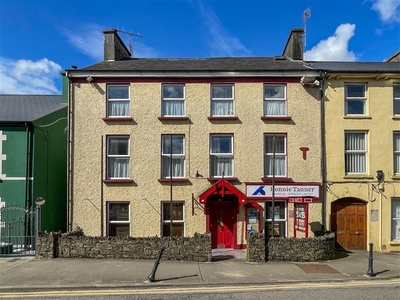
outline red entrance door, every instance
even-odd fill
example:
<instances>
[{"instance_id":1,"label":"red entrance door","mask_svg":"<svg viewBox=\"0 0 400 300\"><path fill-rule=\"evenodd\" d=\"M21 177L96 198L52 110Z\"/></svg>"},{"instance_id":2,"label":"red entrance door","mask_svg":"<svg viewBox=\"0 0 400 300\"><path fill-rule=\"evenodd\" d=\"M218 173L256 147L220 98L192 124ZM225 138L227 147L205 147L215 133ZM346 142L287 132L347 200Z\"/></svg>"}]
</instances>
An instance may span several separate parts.
<instances>
[{"instance_id":1,"label":"red entrance door","mask_svg":"<svg viewBox=\"0 0 400 300\"><path fill-rule=\"evenodd\" d=\"M233 237L234 213L234 209L233 202L227 201L219 201L217 202L211 201L207 204L209 204L210 224L210 228L212 240L212 248L233 248L234 244Z\"/></svg>"}]
</instances>

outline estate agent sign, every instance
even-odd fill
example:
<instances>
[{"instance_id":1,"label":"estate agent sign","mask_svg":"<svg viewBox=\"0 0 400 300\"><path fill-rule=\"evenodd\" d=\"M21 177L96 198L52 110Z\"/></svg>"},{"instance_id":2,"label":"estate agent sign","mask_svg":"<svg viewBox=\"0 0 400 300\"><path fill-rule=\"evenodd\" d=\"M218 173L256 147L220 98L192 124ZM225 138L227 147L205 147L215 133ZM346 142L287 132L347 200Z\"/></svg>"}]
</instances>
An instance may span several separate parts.
<instances>
[{"instance_id":1,"label":"estate agent sign","mask_svg":"<svg viewBox=\"0 0 400 300\"><path fill-rule=\"evenodd\" d=\"M310 197L319 199L320 195L320 188L319 184L277 184L274 188L275 191L274 196L276 198L306 198ZM273 186L270 184L248 184L246 187L246 197L265 198L271 198L273 193Z\"/></svg>"}]
</instances>

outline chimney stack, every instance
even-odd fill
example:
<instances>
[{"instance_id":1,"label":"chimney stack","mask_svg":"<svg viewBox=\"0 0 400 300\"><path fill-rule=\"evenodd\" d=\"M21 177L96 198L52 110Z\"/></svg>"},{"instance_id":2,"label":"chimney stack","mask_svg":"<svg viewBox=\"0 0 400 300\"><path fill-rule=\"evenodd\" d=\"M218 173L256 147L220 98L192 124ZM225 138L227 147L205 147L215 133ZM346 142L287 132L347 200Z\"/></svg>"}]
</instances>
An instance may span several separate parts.
<instances>
[{"instance_id":1,"label":"chimney stack","mask_svg":"<svg viewBox=\"0 0 400 300\"><path fill-rule=\"evenodd\" d=\"M104 61L113 61L125 58L130 58L131 54L127 47L125 45L121 38L119 36L116 29L105 29L107 30L103 30L104 38Z\"/></svg>"},{"instance_id":2,"label":"chimney stack","mask_svg":"<svg viewBox=\"0 0 400 300\"><path fill-rule=\"evenodd\" d=\"M304 29L302 28L296 28L292 29L283 52L282 56L289 57L294 60L303 60L303 39Z\"/></svg>"}]
</instances>

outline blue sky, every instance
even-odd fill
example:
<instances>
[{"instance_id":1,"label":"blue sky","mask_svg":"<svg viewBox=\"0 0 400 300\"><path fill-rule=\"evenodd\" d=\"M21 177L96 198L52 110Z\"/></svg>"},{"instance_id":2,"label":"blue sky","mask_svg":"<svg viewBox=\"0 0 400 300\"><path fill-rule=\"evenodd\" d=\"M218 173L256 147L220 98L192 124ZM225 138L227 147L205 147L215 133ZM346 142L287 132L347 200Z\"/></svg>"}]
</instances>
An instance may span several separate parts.
<instances>
[{"instance_id":1,"label":"blue sky","mask_svg":"<svg viewBox=\"0 0 400 300\"><path fill-rule=\"evenodd\" d=\"M310 14L306 21L305 60L356 61L383 61L400 50L400 0L126 0L0 0L0 94L61 94L60 72L74 65L79 68L91 65L103 59L103 37L102 30L111 28L142 35L138 37L120 33L126 44L131 44L134 57L156 57L163 58L257 56L272 56L281 55L291 29L304 26L303 13L309 8Z\"/></svg>"}]
</instances>

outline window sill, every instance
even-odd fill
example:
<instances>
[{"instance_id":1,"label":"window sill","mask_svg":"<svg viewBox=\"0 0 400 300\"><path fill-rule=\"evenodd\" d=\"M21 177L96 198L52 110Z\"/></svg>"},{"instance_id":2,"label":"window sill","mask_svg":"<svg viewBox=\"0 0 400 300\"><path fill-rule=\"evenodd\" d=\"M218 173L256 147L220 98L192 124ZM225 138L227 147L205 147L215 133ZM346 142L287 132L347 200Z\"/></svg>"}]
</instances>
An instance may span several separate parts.
<instances>
[{"instance_id":1,"label":"window sill","mask_svg":"<svg viewBox=\"0 0 400 300\"><path fill-rule=\"evenodd\" d=\"M395 174L397 175L392 175L391 178L393 180L400 180L400 174Z\"/></svg>"},{"instance_id":2,"label":"window sill","mask_svg":"<svg viewBox=\"0 0 400 300\"><path fill-rule=\"evenodd\" d=\"M393 118L391 119L396 120L400 120L400 115L396 115L391 117Z\"/></svg>"},{"instance_id":3,"label":"window sill","mask_svg":"<svg viewBox=\"0 0 400 300\"><path fill-rule=\"evenodd\" d=\"M292 178L284 177L275 177L274 181L277 182L294 182ZM264 182L268 182L268 183L273 181L273 178L271 177L263 177L260 179Z\"/></svg>"},{"instance_id":4,"label":"window sill","mask_svg":"<svg viewBox=\"0 0 400 300\"><path fill-rule=\"evenodd\" d=\"M135 182L131 179L105 179L104 178L103 183L114 183L112 184L116 183L119 184L119 183L123 184L127 183L131 183Z\"/></svg>"},{"instance_id":5,"label":"window sill","mask_svg":"<svg viewBox=\"0 0 400 300\"><path fill-rule=\"evenodd\" d=\"M173 178L172 177L172 182L187 182L190 180L186 178ZM170 183L171 181L169 178L161 178L157 180L161 183Z\"/></svg>"},{"instance_id":6,"label":"window sill","mask_svg":"<svg viewBox=\"0 0 400 300\"><path fill-rule=\"evenodd\" d=\"M238 116L212 116L208 117L208 120L211 121L225 121L234 120L238 120Z\"/></svg>"},{"instance_id":7,"label":"window sill","mask_svg":"<svg viewBox=\"0 0 400 300\"><path fill-rule=\"evenodd\" d=\"M266 121L289 121L293 119L289 116L261 116L261 120Z\"/></svg>"},{"instance_id":8,"label":"window sill","mask_svg":"<svg viewBox=\"0 0 400 300\"><path fill-rule=\"evenodd\" d=\"M400 246L400 240L393 240L389 242L389 245L392 246Z\"/></svg>"},{"instance_id":9,"label":"window sill","mask_svg":"<svg viewBox=\"0 0 400 300\"><path fill-rule=\"evenodd\" d=\"M374 177L370 175L364 174L354 174L350 175L345 175L344 174L343 179L366 179L370 180L375 178Z\"/></svg>"},{"instance_id":10,"label":"window sill","mask_svg":"<svg viewBox=\"0 0 400 300\"><path fill-rule=\"evenodd\" d=\"M170 116L172 117L159 117L157 118L161 121L186 121L190 119L187 117L176 117Z\"/></svg>"},{"instance_id":11,"label":"window sill","mask_svg":"<svg viewBox=\"0 0 400 300\"><path fill-rule=\"evenodd\" d=\"M342 117L344 118L342 119L372 119L372 117L371 116L363 115L347 115Z\"/></svg>"},{"instance_id":12,"label":"window sill","mask_svg":"<svg viewBox=\"0 0 400 300\"><path fill-rule=\"evenodd\" d=\"M101 119L105 122L132 122L133 120L133 118L131 117L106 117Z\"/></svg>"},{"instance_id":13,"label":"window sill","mask_svg":"<svg viewBox=\"0 0 400 300\"><path fill-rule=\"evenodd\" d=\"M222 179L226 180L227 181L236 181L239 179L236 177L210 177L206 179L210 182L216 182Z\"/></svg>"}]
</instances>

